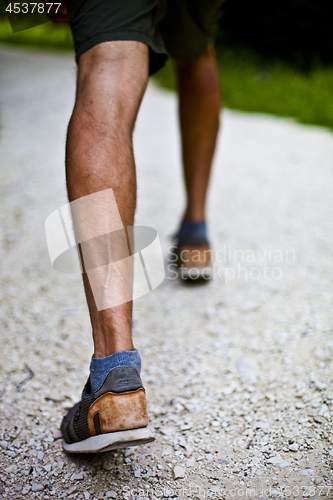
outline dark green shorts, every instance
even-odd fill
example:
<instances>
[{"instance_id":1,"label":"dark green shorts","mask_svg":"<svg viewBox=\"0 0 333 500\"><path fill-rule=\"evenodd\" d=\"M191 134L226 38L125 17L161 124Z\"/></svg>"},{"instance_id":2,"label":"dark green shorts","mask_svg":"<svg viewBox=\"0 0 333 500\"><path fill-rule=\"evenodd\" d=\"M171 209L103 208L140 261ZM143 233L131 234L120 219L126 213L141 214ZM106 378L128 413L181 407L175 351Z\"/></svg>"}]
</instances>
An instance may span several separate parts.
<instances>
[{"instance_id":1,"label":"dark green shorts","mask_svg":"<svg viewBox=\"0 0 333 500\"><path fill-rule=\"evenodd\" d=\"M156 72L165 62L168 55L179 60L190 61L197 58L214 38L217 30L222 0L67 0L66 3L73 35L77 60L80 55L94 46L103 42L118 40L134 40L144 42L149 46L150 56L150 74Z\"/></svg>"}]
</instances>

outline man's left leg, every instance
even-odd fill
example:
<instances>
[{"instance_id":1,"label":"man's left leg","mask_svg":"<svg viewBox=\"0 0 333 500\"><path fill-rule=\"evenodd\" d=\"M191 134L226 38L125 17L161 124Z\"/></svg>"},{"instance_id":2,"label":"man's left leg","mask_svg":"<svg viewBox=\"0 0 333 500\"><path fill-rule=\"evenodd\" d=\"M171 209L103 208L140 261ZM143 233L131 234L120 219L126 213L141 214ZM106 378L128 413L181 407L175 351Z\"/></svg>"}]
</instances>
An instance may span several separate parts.
<instances>
[{"instance_id":1,"label":"man's left leg","mask_svg":"<svg viewBox=\"0 0 333 500\"><path fill-rule=\"evenodd\" d=\"M187 201L184 218L190 221L201 221L205 219L205 204L211 168L219 125L219 117L221 105L220 90L214 47L210 44L199 58L191 62L176 61L175 64L178 80L180 126L181 130L183 167Z\"/></svg>"},{"instance_id":2,"label":"man's left leg","mask_svg":"<svg viewBox=\"0 0 333 500\"><path fill-rule=\"evenodd\" d=\"M203 272L203 277L207 276L210 259L210 250L208 242L205 215L207 193L219 124L219 117L221 105L220 90L216 60L213 45L208 45L205 51L195 60L190 62L174 61L178 79L180 128L181 128L183 169L186 192L186 206L178 237L178 251L183 269L184 277L196 278Z\"/></svg>"}]
</instances>

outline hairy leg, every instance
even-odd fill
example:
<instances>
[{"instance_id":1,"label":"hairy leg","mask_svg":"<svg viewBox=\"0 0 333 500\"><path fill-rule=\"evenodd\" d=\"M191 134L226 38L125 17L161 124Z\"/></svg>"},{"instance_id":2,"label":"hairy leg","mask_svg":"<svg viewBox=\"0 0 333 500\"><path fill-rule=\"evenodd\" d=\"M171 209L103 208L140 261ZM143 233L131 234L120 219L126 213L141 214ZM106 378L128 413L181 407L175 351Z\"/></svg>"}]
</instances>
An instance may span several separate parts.
<instances>
[{"instance_id":1,"label":"hairy leg","mask_svg":"<svg viewBox=\"0 0 333 500\"><path fill-rule=\"evenodd\" d=\"M192 62L174 61L178 80L180 125L182 140L182 151L184 175L187 198L187 203L184 218L190 220L197 221L205 219L205 205L211 167L219 124L219 114L221 105L219 81L213 45L209 45L203 54L196 60Z\"/></svg>"},{"instance_id":2,"label":"hairy leg","mask_svg":"<svg viewBox=\"0 0 333 500\"><path fill-rule=\"evenodd\" d=\"M123 226L133 226L136 198L136 179L132 143L132 134L137 114L148 81L148 48L144 43L133 41L113 41L99 44L80 56L78 73L76 101L68 129L66 152L66 172L69 200L72 201L97 192L112 188L119 211ZM98 358L107 356L115 352L134 349L131 337L132 315L132 301L118 306L98 311L86 272L83 277L92 326L94 343L94 356ZM101 207L99 217L108 218L108 207Z\"/></svg>"}]
</instances>

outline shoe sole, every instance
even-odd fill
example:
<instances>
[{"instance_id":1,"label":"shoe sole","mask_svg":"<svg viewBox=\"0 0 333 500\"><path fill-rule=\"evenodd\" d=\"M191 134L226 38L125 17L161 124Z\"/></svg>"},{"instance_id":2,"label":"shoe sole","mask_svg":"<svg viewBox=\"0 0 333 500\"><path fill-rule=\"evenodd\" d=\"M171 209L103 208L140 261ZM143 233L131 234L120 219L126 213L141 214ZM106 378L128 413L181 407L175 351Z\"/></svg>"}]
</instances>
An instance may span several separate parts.
<instances>
[{"instance_id":1,"label":"shoe sole","mask_svg":"<svg viewBox=\"0 0 333 500\"><path fill-rule=\"evenodd\" d=\"M67 443L63 440L62 444L65 451L69 453L95 453L102 452L134 446L143 445L154 441L156 439L148 427L130 430L121 431L93 436L82 441L70 444Z\"/></svg>"}]
</instances>

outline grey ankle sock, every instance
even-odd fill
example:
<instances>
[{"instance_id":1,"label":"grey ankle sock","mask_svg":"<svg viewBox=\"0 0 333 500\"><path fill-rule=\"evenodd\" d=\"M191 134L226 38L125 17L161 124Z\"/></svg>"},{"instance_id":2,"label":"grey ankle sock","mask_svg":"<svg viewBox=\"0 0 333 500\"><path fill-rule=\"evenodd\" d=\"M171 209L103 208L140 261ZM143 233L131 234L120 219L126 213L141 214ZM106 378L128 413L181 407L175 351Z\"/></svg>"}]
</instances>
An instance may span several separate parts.
<instances>
[{"instance_id":1,"label":"grey ankle sock","mask_svg":"<svg viewBox=\"0 0 333 500\"><path fill-rule=\"evenodd\" d=\"M137 349L136 349L132 351L123 351L117 352L109 356L102 358L96 358L92 356L90 367L90 376L92 391L94 392L98 390L101 386L104 380L110 371L114 368L120 366L128 366L136 368L140 375L141 369L141 359Z\"/></svg>"}]
</instances>

